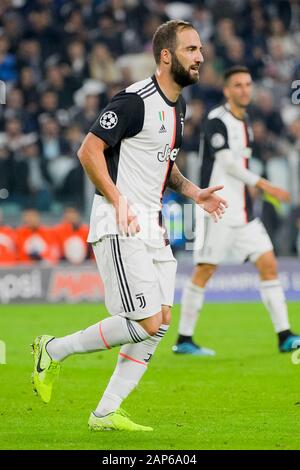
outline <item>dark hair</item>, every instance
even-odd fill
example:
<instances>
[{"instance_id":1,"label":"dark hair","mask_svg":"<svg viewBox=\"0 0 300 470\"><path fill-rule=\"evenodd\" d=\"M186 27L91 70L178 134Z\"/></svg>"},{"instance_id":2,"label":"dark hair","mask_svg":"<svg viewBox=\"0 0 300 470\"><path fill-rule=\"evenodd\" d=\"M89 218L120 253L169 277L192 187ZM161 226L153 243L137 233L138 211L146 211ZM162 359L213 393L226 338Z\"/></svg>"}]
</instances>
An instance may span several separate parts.
<instances>
[{"instance_id":1,"label":"dark hair","mask_svg":"<svg viewBox=\"0 0 300 470\"><path fill-rule=\"evenodd\" d=\"M250 72L250 71L246 66L240 65L235 65L225 70L223 76L225 84L231 76L236 74L239 73L246 73L251 75Z\"/></svg>"},{"instance_id":2,"label":"dark hair","mask_svg":"<svg viewBox=\"0 0 300 470\"><path fill-rule=\"evenodd\" d=\"M194 27L191 23L181 20L171 20L164 23L159 26L154 34L152 44L155 61L158 65L160 62L160 57L162 49L169 49L173 54L176 47L176 37L177 31L190 28L194 29Z\"/></svg>"}]
</instances>

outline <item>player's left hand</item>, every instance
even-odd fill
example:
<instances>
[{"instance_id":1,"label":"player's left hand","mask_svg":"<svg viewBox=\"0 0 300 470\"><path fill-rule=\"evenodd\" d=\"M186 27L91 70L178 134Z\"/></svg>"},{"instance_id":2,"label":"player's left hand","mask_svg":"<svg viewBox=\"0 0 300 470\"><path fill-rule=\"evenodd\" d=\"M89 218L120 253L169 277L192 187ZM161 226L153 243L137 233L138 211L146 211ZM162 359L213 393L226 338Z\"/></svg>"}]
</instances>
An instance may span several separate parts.
<instances>
[{"instance_id":1,"label":"player's left hand","mask_svg":"<svg viewBox=\"0 0 300 470\"><path fill-rule=\"evenodd\" d=\"M198 204L207 212L212 216L216 223L223 215L228 205L227 201L221 197L215 194L215 192L223 189L225 187L222 185L218 186L210 187L200 190L197 197L195 198L195 202Z\"/></svg>"},{"instance_id":2,"label":"player's left hand","mask_svg":"<svg viewBox=\"0 0 300 470\"><path fill-rule=\"evenodd\" d=\"M290 196L289 192L282 188L274 186L270 186L272 187L268 190L268 193L279 201L281 202L285 202L286 203L290 201Z\"/></svg>"},{"instance_id":3,"label":"player's left hand","mask_svg":"<svg viewBox=\"0 0 300 470\"><path fill-rule=\"evenodd\" d=\"M260 189L276 199L281 202L285 202L286 203L290 201L290 196L289 192L284 189L283 188L272 185L269 181L263 178L260 178L256 184L256 187Z\"/></svg>"}]
</instances>

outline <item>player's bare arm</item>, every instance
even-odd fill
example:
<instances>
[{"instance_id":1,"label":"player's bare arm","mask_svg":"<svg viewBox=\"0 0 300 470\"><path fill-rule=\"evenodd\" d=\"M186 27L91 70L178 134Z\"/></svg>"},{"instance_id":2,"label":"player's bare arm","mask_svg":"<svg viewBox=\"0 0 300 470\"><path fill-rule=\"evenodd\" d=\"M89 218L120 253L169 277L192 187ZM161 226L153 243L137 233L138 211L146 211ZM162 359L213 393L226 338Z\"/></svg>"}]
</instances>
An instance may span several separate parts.
<instances>
[{"instance_id":1,"label":"player's bare arm","mask_svg":"<svg viewBox=\"0 0 300 470\"><path fill-rule=\"evenodd\" d=\"M230 149L225 149L215 153L215 157L219 163L225 170L229 174L233 177L241 181L246 185L258 188L267 193L275 198L279 201L283 202L287 202L291 199L289 193L285 190L279 187L273 185L267 180L263 178L260 178L254 173L248 169L240 166L235 159L233 153Z\"/></svg>"},{"instance_id":2,"label":"player's bare arm","mask_svg":"<svg viewBox=\"0 0 300 470\"><path fill-rule=\"evenodd\" d=\"M140 228L138 224L136 216L131 212L126 200L122 195L110 177L104 155L104 151L108 146L103 140L91 133L88 133L83 142L78 152L78 157L89 178L95 186L115 208L118 225L122 233L131 234L138 232Z\"/></svg>"},{"instance_id":3,"label":"player's bare arm","mask_svg":"<svg viewBox=\"0 0 300 470\"><path fill-rule=\"evenodd\" d=\"M246 109L251 100L252 92L252 81L250 73L246 70L234 73L225 79L224 93L231 111L238 119L244 119L245 117ZM242 168L236 164L232 154L228 149L219 153L223 163L227 164L227 171L233 176L239 179L249 186L253 186L262 190L282 202L287 202L291 199L289 193L285 190L279 187L274 186L266 179L257 177L254 173L250 171L246 168Z\"/></svg>"},{"instance_id":4,"label":"player's bare arm","mask_svg":"<svg viewBox=\"0 0 300 470\"><path fill-rule=\"evenodd\" d=\"M178 168L176 164L174 164L168 181L168 186L173 190L191 199L196 203L202 206L205 211L211 214L216 221L221 218L227 206L227 202L222 198L214 193L219 190L223 189L223 185L211 187L204 189L200 188L182 175Z\"/></svg>"},{"instance_id":5,"label":"player's bare arm","mask_svg":"<svg viewBox=\"0 0 300 470\"><path fill-rule=\"evenodd\" d=\"M271 196L277 199L278 201L283 202L289 202L290 200L290 195L288 191L284 190L284 189L273 185L267 180L263 178L260 178L256 184L256 187L267 193Z\"/></svg>"}]
</instances>

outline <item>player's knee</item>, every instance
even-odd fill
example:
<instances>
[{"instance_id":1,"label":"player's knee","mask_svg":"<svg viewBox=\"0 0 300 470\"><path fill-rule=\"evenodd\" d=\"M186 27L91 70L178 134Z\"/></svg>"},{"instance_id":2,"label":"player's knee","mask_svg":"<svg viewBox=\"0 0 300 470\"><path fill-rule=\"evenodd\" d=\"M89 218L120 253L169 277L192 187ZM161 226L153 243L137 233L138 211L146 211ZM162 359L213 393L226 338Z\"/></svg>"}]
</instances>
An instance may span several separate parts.
<instances>
[{"instance_id":1,"label":"player's knee","mask_svg":"<svg viewBox=\"0 0 300 470\"><path fill-rule=\"evenodd\" d=\"M152 322L154 323L152 323L148 324L145 328L147 332L150 336L154 336L158 331L161 324Z\"/></svg>"},{"instance_id":2,"label":"player's knee","mask_svg":"<svg viewBox=\"0 0 300 470\"><path fill-rule=\"evenodd\" d=\"M141 322L141 323L143 327L147 332L150 336L151 336L155 335L158 331L162 323L162 312L160 312L142 321Z\"/></svg>"},{"instance_id":3,"label":"player's knee","mask_svg":"<svg viewBox=\"0 0 300 470\"><path fill-rule=\"evenodd\" d=\"M276 266L267 266L262 269L260 274L262 279L265 280L272 280L277 278L278 276L277 270Z\"/></svg>"},{"instance_id":4,"label":"player's knee","mask_svg":"<svg viewBox=\"0 0 300 470\"><path fill-rule=\"evenodd\" d=\"M272 280L277 278L278 277L277 264L275 256L273 254L269 254L267 255L263 255L258 261L257 266L259 270L261 279L264 280Z\"/></svg>"}]
</instances>

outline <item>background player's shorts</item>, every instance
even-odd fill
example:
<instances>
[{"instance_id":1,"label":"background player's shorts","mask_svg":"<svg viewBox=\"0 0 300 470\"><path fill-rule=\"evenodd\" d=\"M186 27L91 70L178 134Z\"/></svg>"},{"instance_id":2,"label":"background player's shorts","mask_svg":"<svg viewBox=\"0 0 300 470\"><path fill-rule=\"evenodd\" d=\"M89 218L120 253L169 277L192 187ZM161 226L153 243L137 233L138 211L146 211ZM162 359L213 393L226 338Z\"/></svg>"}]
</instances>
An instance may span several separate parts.
<instances>
[{"instance_id":1,"label":"background player's shorts","mask_svg":"<svg viewBox=\"0 0 300 470\"><path fill-rule=\"evenodd\" d=\"M265 253L273 250L273 246L264 226L260 220L256 219L240 227L231 227L226 225L220 221L216 224L211 218L206 218L205 223L204 243L202 249L194 251L194 263L199 264L204 263L217 265L222 262L226 261L239 263L248 260L255 263L260 256Z\"/></svg>"},{"instance_id":2,"label":"background player's shorts","mask_svg":"<svg viewBox=\"0 0 300 470\"><path fill-rule=\"evenodd\" d=\"M131 319L140 320L151 316L161 311L161 305L173 306L177 262L169 245L161 248L153 248L147 245L140 239L133 237L120 237L116 235L108 235L92 245L95 255L99 272L104 284L105 294L105 305L111 315L120 315Z\"/></svg>"}]
</instances>

